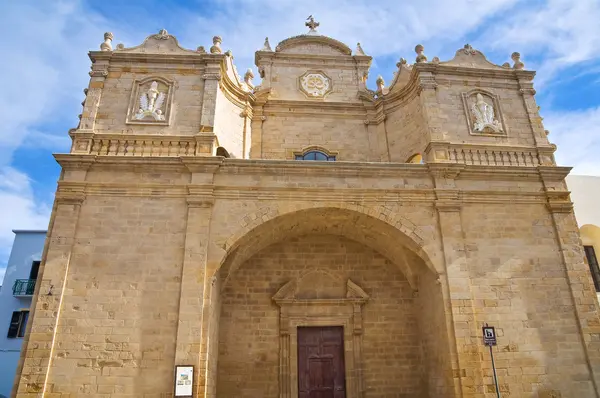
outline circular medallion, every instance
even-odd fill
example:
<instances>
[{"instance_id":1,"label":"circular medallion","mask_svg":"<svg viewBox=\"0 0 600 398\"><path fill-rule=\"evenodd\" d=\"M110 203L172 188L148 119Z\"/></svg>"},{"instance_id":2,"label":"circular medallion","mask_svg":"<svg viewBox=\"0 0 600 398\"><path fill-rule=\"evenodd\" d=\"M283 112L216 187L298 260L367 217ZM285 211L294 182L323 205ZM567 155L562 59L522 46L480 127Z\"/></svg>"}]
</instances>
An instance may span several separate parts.
<instances>
[{"instance_id":1,"label":"circular medallion","mask_svg":"<svg viewBox=\"0 0 600 398\"><path fill-rule=\"evenodd\" d=\"M310 97L321 98L325 96L331 89L331 82L329 78L324 73L316 72L308 72L300 77L300 87L302 91Z\"/></svg>"}]
</instances>

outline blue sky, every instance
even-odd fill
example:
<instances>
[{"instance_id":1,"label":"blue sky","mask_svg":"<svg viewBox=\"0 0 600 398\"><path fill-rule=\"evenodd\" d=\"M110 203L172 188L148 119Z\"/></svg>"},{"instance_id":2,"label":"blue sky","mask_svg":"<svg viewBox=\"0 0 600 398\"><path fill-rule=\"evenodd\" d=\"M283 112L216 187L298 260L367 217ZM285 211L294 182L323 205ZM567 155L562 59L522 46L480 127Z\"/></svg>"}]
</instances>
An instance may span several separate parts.
<instances>
[{"instance_id":1,"label":"blue sky","mask_svg":"<svg viewBox=\"0 0 600 398\"><path fill-rule=\"evenodd\" d=\"M209 48L214 34L223 37L222 48L232 50L239 72L253 67L253 55L268 35L273 48L280 40L305 32L304 19L312 13L321 24L318 32L344 42L352 48L360 41L366 53L374 57L369 83L372 89L379 73L389 84L400 56L413 63L415 44L423 43L427 57L447 60L467 42L481 51L493 62L500 64L509 61L512 51L519 51L527 69L537 70L536 85L538 103L552 142L558 145L557 159L559 164L573 166L576 174L600 175L600 13L600 0L403 0L319 0L220 0L202 1L148 0L144 1L7 0L3 3L0 21L5 35L0 46L4 58L0 66L0 273L1 280L13 239L12 229L46 228L59 172L51 153L69 152L68 130L76 126L90 65L86 52L98 49L105 31L112 31L115 37L113 44L138 45L147 36L163 28L175 35L184 47L194 49L200 45Z\"/></svg>"}]
</instances>

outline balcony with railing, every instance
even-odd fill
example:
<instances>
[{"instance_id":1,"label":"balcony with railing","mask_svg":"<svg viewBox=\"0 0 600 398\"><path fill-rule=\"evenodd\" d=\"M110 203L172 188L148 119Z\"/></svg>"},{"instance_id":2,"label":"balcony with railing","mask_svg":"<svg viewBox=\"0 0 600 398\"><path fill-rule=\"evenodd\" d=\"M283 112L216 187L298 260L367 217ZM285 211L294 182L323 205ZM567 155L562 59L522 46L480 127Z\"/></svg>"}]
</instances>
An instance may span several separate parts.
<instances>
[{"instance_id":1,"label":"balcony with railing","mask_svg":"<svg viewBox=\"0 0 600 398\"><path fill-rule=\"evenodd\" d=\"M13 290L13 296L18 297L29 297L33 295L36 283L36 279L18 279L14 281Z\"/></svg>"}]
</instances>

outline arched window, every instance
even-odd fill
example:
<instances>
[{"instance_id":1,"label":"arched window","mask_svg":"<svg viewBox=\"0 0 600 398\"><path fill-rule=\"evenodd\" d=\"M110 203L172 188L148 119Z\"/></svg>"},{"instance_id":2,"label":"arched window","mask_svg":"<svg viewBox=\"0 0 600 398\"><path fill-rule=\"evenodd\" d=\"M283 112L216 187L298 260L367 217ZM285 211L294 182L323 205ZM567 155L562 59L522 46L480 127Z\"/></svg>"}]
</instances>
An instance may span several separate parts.
<instances>
[{"instance_id":1,"label":"arched window","mask_svg":"<svg viewBox=\"0 0 600 398\"><path fill-rule=\"evenodd\" d=\"M305 153L295 155L295 160L305 160L328 161L335 161L337 157L333 156L330 156L321 151L313 150L312 150Z\"/></svg>"}]
</instances>

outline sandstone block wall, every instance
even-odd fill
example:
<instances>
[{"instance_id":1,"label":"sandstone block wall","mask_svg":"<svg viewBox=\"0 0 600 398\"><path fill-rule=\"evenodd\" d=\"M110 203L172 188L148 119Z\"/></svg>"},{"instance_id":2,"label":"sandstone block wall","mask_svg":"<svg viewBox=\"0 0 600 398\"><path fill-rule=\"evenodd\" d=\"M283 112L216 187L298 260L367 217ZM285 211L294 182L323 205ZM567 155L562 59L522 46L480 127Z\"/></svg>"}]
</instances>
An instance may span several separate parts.
<instances>
[{"instance_id":1,"label":"sandstone block wall","mask_svg":"<svg viewBox=\"0 0 600 398\"><path fill-rule=\"evenodd\" d=\"M183 68L173 71L166 72L158 65L148 65L143 68L118 65L112 66L103 86L94 130L99 133L121 133L128 130L136 134L153 134L180 135L194 135L200 130L204 84L202 77L203 69L199 68ZM175 81L175 85L171 110L171 124L167 126L159 126L131 124L126 124L126 117L133 87L134 80L147 78L152 76L156 76Z\"/></svg>"},{"instance_id":2,"label":"sandstone block wall","mask_svg":"<svg viewBox=\"0 0 600 398\"><path fill-rule=\"evenodd\" d=\"M53 393L97 396L104 394L116 396L167 393L171 390L180 294L185 220L185 204L180 200L159 200L147 198L126 198L90 197L83 206L78 219L68 275L63 294L52 365L52 372L48 380L48 389Z\"/></svg>"},{"instance_id":3,"label":"sandstone block wall","mask_svg":"<svg viewBox=\"0 0 600 398\"><path fill-rule=\"evenodd\" d=\"M312 270L324 270L337 276L341 281L350 278L364 289L371 297L363 310L364 324L363 355L366 397L405 397L420 396L424 387L422 349L417 319L418 315L412 291L405 278L395 265L368 247L342 237L327 235L313 235L300 237L269 246L244 264L229 280L223 292L219 342L219 368L217 396L228 397L279 397L278 383L272 383L279 378L279 309L271 298L284 284Z\"/></svg>"}]
</instances>

